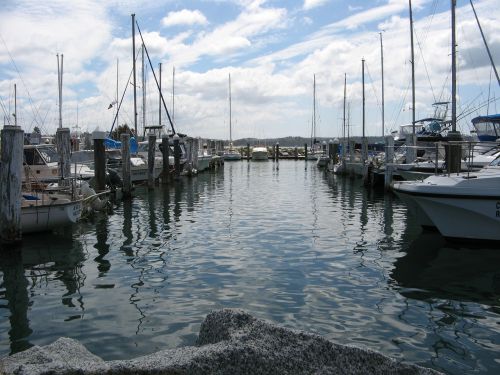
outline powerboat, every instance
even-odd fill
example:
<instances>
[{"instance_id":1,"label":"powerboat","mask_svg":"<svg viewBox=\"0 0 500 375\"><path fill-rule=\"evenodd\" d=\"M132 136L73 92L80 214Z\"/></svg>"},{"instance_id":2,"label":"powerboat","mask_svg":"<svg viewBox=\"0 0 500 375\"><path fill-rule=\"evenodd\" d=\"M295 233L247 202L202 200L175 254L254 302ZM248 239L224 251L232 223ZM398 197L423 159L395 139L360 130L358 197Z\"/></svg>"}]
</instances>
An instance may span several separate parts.
<instances>
[{"instance_id":1,"label":"powerboat","mask_svg":"<svg viewBox=\"0 0 500 375\"><path fill-rule=\"evenodd\" d=\"M413 181L395 182L392 186L395 193L417 211L417 217L422 226L435 226L444 237L460 239L500 241L500 155L494 161L476 173L462 173L447 175L439 175L431 176L422 181Z\"/></svg>"},{"instance_id":2,"label":"powerboat","mask_svg":"<svg viewBox=\"0 0 500 375\"><path fill-rule=\"evenodd\" d=\"M268 152L267 147L259 146L255 147L253 147L252 152L252 159L253 161L268 160Z\"/></svg>"}]
</instances>

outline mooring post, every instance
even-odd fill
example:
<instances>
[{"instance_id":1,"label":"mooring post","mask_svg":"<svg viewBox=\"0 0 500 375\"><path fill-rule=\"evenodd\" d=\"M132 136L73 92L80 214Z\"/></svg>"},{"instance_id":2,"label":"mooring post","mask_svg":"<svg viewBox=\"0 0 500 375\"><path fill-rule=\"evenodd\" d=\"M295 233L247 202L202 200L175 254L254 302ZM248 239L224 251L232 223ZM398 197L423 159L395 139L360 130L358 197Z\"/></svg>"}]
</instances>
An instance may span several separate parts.
<instances>
[{"instance_id":1,"label":"mooring post","mask_svg":"<svg viewBox=\"0 0 500 375\"><path fill-rule=\"evenodd\" d=\"M193 141L192 158L193 166L197 171L198 169L198 156L200 148L200 139L198 138L194 138Z\"/></svg>"},{"instance_id":2,"label":"mooring post","mask_svg":"<svg viewBox=\"0 0 500 375\"><path fill-rule=\"evenodd\" d=\"M445 159L447 166L448 173L456 173L460 172L461 168L462 148L461 144L459 143L462 139L460 132L454 131L449 131L447 135L447 141L451 143L445 144Z\"/></svg>"},{"instance_id":3,"label":"mooring post","mask_svg":"<svg viewBox=\"0 0 500 375\"><path fill-rule=\"evenodd\" d=\"M248 142L246 148L246 154L247 152L246 157L247 161L250 161L250 145Z\"/></svg>"},{"instance_id":4,"label":"mooring post","mask_svg":"<svg viewBox=\"0 0 500 375\"><path fill-rule=\"evenodd\" d=\"M155 171L155 163L156 141L156 136L153 132L148 135L148 189L150 190L154 189L155 177L154 173Z\"/></svg>"},{"instance_id":5,"label":"mooring post","mask_svg":"<svg viewBox=\"0 0 500 375\"><path fill-rule=\"evenodd\" d=\"M385 137L385 160L384 183L384 187L387 191L390 189L393 177L393 172L394 150L394 138L390 135Z\"/></svg>"},{"instance_id":6,"label":"mooring post","mask_svg":"<svg viewBox=\"0 0 500 375\"><path fill-rule=\"evenodd\" d=\"M19 242L22 238L21 215L21 197L22 177L24 153L23 149L24 139L24 132L19 126L11 126L5 125L1 132L1 157L0 180L0 236L1 242L6 244Z\"/></svg>"},{"instance_id":7,"label":"mooring post","mask_svg":"<svg viewBox=\"0 0 500 375\"><path fill-rule=\"evenodd\" d=\"M305 142L304 147L304 152L305 160L307 160L308 156L307 142L306 144Z\"/></svg>"},{"instance_id":8,"label":"mooring post","mask_svg":"<svg viewBox=\"0 0 500 375\"><path fill-rule=\"evenodd\" d=\"M406 140L406 157L405 164L413 163L416 160L417 156L417 151L416 144L417 136L414 134L408 134Z\"/></svg>"},{"instance_id":9,"label":"mooring post","mask_svg":"<svg viewBox=\"0 0 500 375\"><path fill-rule=\"evenodd\" d=\"M279 142L277 142L275 146L275 158L276 162L279 162Z\"/></svg>"},{"instance_id":10,"label":"mooring post","mask_svg":"<svg viewBox=\"0 0 500 375\"><path fill-rule=\"evenodd\" d=\"M121 143L122 165L122 183L123 181L122 192L123 198L127 199L131 197L132 184L131 181L130 145L130 134L122 133L120 137Z\"/></svg>"},{"instance_id":11,"label":"mooring post","mask_svg":"<svg viewBox=\"0 0 500 375\"><path fill-rule=\"evenodd\" d=\"M174 149L174 157L175 177L177 179L179 179L180 175L180 162L181 154L180 141L179 137L176 133L173 137Z\"/></svg>"},{"instance_id":12,"label":"mooring post","mask_svg":"<svg viewBox=\"0 0 500 375\"><path fill-rule=\"evenodd\" d=\"M333 164L337 164L338 162L339 148L340 146L338 138L335 138L335 139L332 144L332 154L331 159L333 163Z\"/></svg>"},{"instance_id":13,"label":"mooring post","mask_svg":"<svg viewBox=\"0 0 500 375\"><path fill-rule=\"evenodd\" d=\"M295 147L294 150L294 159L297 160L298 160L298 147Z\"/></svg>"},{"instance_id":14,"label":"mooring post","mask_svg":"<svg viewBox=\"0 0 500 375\"><path fill-rule=\"evenodd\" d=\"M56 132L56 144L57 150L59 157L59 173L60 185L66 187L70 186L71 162L71 151L70 128L58 128Z\"/></svg>"},{"instance_id":15,"label":"mooring post","mask_svg":"<svg viewBox=\"0 0 500 375\"><path fill-rule=\"evenodd\" d=\"M162 150L163 162L162 179L162 184L167 184L169 179L170 179L170 172L169 157L170 151L169 142L169 138L166 134L162 136Z\"/></svg>"},{"instance_id":16,"label":"mooring post","mask_svg":"<svg viewBox=\"0 0 500 375\"><path fill-rule=\"evenodd\" d=\"M94 145L94 164L95 186L97 192L101 192L105 190L106 161L105 148L104 141L106 137L106 133L101 131L94 131L92 134Z\"/></svg>"}]
</instances>

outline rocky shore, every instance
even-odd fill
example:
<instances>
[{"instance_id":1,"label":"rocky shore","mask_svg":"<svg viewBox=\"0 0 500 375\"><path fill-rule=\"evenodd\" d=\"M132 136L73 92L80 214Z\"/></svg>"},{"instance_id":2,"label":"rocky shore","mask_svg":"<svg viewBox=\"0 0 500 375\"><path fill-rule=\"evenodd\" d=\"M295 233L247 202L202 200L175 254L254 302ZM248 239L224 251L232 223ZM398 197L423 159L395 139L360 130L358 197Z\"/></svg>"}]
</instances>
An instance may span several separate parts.
<instances>
[{"instance_id":1,"label":"rocky shore","mask_svg":"<svg viewBox=\"0 0 500 375\"><path fill-rule=\"evenodd\" d=\"M436 371L410 364L401 363L379 353L364 349L336 344L318 335L288 329L257 319L241 310L224 309L209 314L202 323L198 340L196 346L165 350L130 360L105 361L90 352L77 341L67 338L61 338L49 345L42 347L35 346L25 351L0 359L0 373L8 375L77 374L81 375L108 374L278 374L401 374L409 375L438 374Z\"/></svg>"}]
</instances>

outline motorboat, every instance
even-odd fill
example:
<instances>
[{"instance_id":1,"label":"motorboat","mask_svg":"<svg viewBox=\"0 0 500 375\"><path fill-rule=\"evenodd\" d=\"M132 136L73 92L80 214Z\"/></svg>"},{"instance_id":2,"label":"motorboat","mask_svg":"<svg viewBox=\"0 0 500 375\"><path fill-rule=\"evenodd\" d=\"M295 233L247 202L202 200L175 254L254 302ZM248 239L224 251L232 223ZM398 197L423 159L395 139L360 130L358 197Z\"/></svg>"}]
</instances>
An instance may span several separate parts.
<instances>
[{"instance_id":1,"label":"motorboat","mask_svg":"<svg viewBox=\"0 0 500 375\"><path fill-rule=\"evenodd\" d=\"M208 148L207 144L203 144L203 148L199 150L198 149L197 162L197 168L198 172L204 171L210 167L211 159L212 161L212 156L208 149Z\"/></svg>"},{"instance_id":2,"label":"motorboat","mask_svg":"<svg viewBox=\"0 0 500 375\"><path fill-rule=\"evenodd\" d=\"M500 241L500 156L499 156L487 166L476 173L463 173L431 176L422 181L415 181L395 182L392 186L395 193L412 207L417 209L417 215L421 225L426 226L435 226L444 237L462 239Z\"/></svg>"},{"instance_id":3,"label":"motorboat","mask_svg":"<svg viewBox=\"0 0 500 375\"><path fill-rule=\"evenodd\" d=\"M256 146L258 147L253 147L252 152L252 160L255 161L268 160L269 157L267 147L261 146Z\"/></svg>"},{"instance_id":4,"label":"motorboat","mask_svg":"<svg viewBox=\"0 0 500 375\"><path fill-rule=\"evenodd\" d=\"M42 182L53 182L61 179L59 168L59 161L60 157L54 144L37 144L35 145L24 145L23 149L24 155L24 159L23 163L24 171L22 178L23 182L31 181ZM71 176L64 176L65 178L69 178L73 177L81 179L91 179L94 175L94 171L87 165L83 163L71 163Z\"/></svg>"},{"instance_id":5,"label":"motorboat","mask_svg":"<svg viewBox=\"0 0 500 375\"><path fill-rule=\"evenodd\" d=\"M325 168L327 167L330 160L330 159L327 154L322 153L317 159L317 163L316 164L318 168Z\"/></svg>"},{"instance_id":6,"label":"motorboat","mask_svg":"<svg viewBox=\"0 0 500 375\"><path fill-rule=\"evenodd\" d=\"M231 141L229 147L227 150L225 150L222 156L225 161L236 161L241 160L241 156L240 152L233 148L233 145Z\"/></svg>"}]
</instances>

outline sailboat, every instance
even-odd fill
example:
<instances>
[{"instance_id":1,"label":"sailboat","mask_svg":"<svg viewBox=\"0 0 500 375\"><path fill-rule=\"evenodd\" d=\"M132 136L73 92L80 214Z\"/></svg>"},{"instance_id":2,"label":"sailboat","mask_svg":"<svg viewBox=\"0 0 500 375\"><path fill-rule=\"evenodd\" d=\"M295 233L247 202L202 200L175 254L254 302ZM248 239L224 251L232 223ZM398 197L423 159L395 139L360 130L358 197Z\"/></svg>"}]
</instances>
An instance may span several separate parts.
<instances>
[{"instance_id":1,"label":"sailboat","mask_svg":"<svg viewBox=\"0 0 500 375\"><path fill-rule=\"evenodd\" d=\"M231 90L231 76L229 73L229 121L230 139L229 148L228 150L224 152L223 156L224 160L230 161L234 161L241 160L241 155L238 151L233 148L232 137L232 111Z\"/></svg>"}]
</instances>

